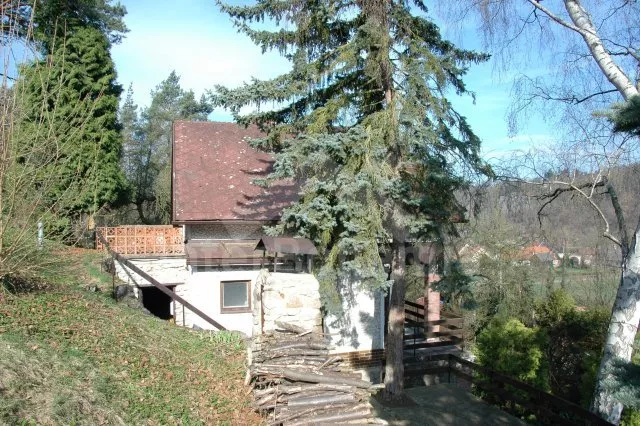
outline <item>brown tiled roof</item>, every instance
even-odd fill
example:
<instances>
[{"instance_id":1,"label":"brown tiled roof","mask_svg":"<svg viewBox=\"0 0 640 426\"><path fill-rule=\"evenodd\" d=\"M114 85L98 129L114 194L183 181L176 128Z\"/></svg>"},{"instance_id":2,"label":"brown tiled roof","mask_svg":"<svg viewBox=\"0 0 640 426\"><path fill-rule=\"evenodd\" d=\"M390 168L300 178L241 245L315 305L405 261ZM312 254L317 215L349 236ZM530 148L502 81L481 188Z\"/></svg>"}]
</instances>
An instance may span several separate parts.
<instances>
[{"instance_id":1,"label":"brown tiled roof","mask_svg":"<svg viewBox=\"0 0 640 426\"><path fill-rule=\"evenodd\" d=\"M227 220L272 221L280 218L282 210L298 199L298 186L291 181L281 181L267 188L260 187L251 182L255 179L266 177L273 167L273 157L250 147L246 140L264 136L256 127L245 128L233 123L176 121L173 127L174 136L173 149L172 220L174 224Z\"/></svg>"}]
</instances>

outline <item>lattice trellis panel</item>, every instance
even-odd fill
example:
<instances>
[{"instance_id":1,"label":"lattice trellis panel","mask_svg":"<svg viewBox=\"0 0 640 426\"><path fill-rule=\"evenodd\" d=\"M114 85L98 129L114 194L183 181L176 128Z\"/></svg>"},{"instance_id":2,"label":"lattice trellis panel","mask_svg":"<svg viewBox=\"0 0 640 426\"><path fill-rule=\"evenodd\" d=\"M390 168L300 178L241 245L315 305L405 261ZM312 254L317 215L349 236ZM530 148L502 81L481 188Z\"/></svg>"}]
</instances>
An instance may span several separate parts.
<instances>
[{"instance_id":1,"label":"lattice trellis panel","mask_svg":"<svg viewBox=\"0 0 640 426\"><path fill-rule=\"evenodd\" d=\"M141 225L134 225L130 226L108 227L96 228L106 239L112 250L123 255L180 255L184 254L184 237L181 227L175 227L168 225L147 226ZM96 235L96 248L100 250L106 249Z\"/></svg>"}]
</instances>

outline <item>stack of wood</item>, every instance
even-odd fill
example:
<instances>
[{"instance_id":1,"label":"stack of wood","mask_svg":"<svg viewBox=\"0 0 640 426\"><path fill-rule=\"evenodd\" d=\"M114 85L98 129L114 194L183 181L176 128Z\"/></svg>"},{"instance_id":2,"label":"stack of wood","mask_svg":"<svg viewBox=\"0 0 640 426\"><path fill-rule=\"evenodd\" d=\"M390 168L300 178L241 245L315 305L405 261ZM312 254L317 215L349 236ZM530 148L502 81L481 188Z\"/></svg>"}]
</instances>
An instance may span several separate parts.
<instances>
[{"instance_id":1,"label":"stack of wood","mask_svg":"<svg viewBox=\"0 0 640 426\"><path fill-rule=\"evenodd\" d=\"M253 387L254 405L257 410L267 414L270 425L294 425L347 423L352 422L362 423L373 421L369 399L374 387L368 382L362 380L360 374L354 372L342 364L341 358L329 355L330 348L323 335L302 331L288 324L278 323L283 330L263 335L257 338L252 346L251 360L247 380Z\"/></svg>"}]
</instances>

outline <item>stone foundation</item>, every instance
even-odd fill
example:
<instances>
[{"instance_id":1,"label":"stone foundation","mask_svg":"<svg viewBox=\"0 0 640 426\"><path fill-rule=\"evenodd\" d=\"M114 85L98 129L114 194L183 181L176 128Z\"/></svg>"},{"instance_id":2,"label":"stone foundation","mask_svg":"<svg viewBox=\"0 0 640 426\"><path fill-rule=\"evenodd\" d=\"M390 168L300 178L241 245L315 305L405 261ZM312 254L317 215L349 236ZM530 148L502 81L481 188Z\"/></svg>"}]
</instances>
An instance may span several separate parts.
<instances>
[{"instance_id":1,"label":"stone foundation","mask_svg":"<svg viewBox=\"0 0 640 426\"><path fill-rule=\"evenodd\" d=\"M280 328L276 325L277 321L294 324L306 330L317 331L322 331L322 321L319 284L316 278L310 274L272 273L262 269L253 290L253 336Z\"/></svg>"}]
</instances>

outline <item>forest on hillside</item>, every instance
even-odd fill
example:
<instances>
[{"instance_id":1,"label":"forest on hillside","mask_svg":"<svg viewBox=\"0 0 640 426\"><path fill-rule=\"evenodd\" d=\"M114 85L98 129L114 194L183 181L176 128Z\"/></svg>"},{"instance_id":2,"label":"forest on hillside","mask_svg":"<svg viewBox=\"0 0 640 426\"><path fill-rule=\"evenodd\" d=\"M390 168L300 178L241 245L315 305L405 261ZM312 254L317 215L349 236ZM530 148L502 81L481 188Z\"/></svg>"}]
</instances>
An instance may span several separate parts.
<instances>
[{"instance_id":1,"label":"forest on hillside","mask_svg":"<svg viewBox=\"0 0 640 426\"><path fill-rule=\"evenodd\" d=\"M174 120L208 120L214 108L225 109L240 126L257 125L266 136L250 143L274 156L273 172L267 181L292 178L302 183L299 202L283 211L281 222L267 232L309 237L323 254L314 271L323 288L324 309L331 312L347 278L355 277L366 289L390 295L384 399L403 400L404 298L426 292L424 276L433 270L408 264L409 250L420 244L436 244L446 255L433 267L443 278L436 286L448 308L465 314L471 344L480 363L583 405L612 423L640 424L636 337L640 314L640 210L637 199L640 189L640 109L638 1L456 1L432 11L422 0L331 1L261 0L247 4L210 4L263 51L277 52L290 62L290 71L269 80L252 79L234 88L215 83L200 99L172 72L154 87L148 107L135 105L132 85L126 92L118 78L111 51L128 34L125 6L112 0L11 0L0 3L3 55L0 97L0 279L4 287L15 279L39 279L53 265L56 250L66 246L93 246L96 226L170 223L172 124ZM535 113L558 125L554 143L490 161L483 157L480 137L449 99L476 96L465 83L469 68L491 61L515 77L507 119L514 133ZM464 48L441 35L440 26L463 26L472 15L484 44L482 51ZM518 253L532 245L543 245L555 254L565 255L558 265L525 265ZM571 253L595 257L588 269L567 264ZM464 246L481 248L484 254L472 262L464 261ZM524 51L538 54L545 74L536 73Z\"/></svg>"},{"instance_id":2,"label":"forest on hillside","mask_svg":"<svg viewBox=\"0 0 640 426\"><path fill-rule=\"evenodd\" d=\"M556 253L570 252L579 252L585 249L593 249L597 254L597 262L600 266L619 267L620 251L618 246L603 235L606 230L606 224L603 218L585 198L569 192L564 193L550 202L555 189L552 185L540 179L533 184L522 182L519 178L507 181L491 181L481 186L472 187L469 192L460 194L460 198L467 208L468 222L460 227L460 238L456 245L471 243L482 244L474 234L482 228L482 224L502 218L508 225L512 233L516 234L522 246L544 243ZM627 218L635 218L640 216L640 210L636 195L640 190L640 163L622 164L609 170L607 178L618 190L620 206ZM615 224L617 219L605 189L596 186L592 200L599 208L609 224ZM571 179L589 183L594 182L594 176L581 170L565 171L560 176L567 181Z\"/></svg>"}]
</instances>

